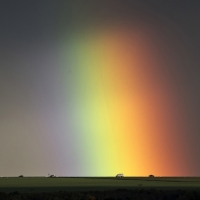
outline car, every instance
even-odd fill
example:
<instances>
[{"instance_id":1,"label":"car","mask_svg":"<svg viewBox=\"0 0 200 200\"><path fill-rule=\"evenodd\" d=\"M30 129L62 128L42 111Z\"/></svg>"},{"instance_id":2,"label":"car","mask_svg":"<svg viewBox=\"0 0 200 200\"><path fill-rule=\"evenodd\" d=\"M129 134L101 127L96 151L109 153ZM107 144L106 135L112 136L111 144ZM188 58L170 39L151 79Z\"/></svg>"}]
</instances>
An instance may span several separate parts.
<instances>
[{"instance_id":1,"label":"car","mask_svg":"<svg viewBox=\"0 0 200 200\"><path fill-rule=\"evenodd\" d=\"M117 174L116 177L123 177L125 176L121 173L122 174Z\"/></svg>"}]
</instances>

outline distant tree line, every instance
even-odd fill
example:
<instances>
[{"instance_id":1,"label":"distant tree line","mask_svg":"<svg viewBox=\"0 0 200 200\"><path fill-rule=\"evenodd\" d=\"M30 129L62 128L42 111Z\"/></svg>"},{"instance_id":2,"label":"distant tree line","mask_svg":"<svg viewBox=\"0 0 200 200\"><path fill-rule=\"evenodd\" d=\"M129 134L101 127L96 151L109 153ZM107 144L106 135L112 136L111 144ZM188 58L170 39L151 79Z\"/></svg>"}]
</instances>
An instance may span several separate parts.
<instances>
[{"instance_id":1,"label":"distant tree line","mask_svg":"<svg viewBox=\"0 0 200 200\"><path fill-rule=\"evenodd\" d=\"M200 191L182 190L168 190L148 189L150 190L144 189L127 190L125 189L117 189L119 190L107 191L101 191L79 192L70 192L64 191L48 193L23 193L13 192L8 194L4 193L0 193L0 199L3 200L158 200L196 200L200 199Z\"/></svg>"}]
</instances>

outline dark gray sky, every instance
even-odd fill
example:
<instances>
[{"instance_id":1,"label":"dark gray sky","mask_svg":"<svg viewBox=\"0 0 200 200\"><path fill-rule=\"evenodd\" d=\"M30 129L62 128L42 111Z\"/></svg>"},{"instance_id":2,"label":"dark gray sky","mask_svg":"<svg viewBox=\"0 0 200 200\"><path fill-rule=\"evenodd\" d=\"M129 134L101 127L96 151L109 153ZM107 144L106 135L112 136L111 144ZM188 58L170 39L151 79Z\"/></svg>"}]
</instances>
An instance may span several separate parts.
<instances>
[{"instance_id":1,"label":"dark gray sky","mask_svg":"<svg viewBox=\"0 0 200 200\"><path fill-rule=\"evenodd\" d=\"M190 150L189 156L192 163L188 174L195 175L200 175L198 171L200 164L200 122L200 56L200 1L191 0L82 0L1 0L0 5L0 93L0 161L0 175L46 175L50 173L65 175L80 175L84 174L79 168L81 157L76 148L76 136L72 135L73 124L70 117L63 110L65 96L60 78L59 66L62 62L59 60L60 44L67 38L66 34L72 34L73 30L80 30L92 26L96 26L108 23L117 23L121 20L125 23L139 20L158 31L163 43L167 44L166 50L173 64L169 68L168 74L180 98L187 120L187 146ZM68 133L63 136L63 132Z\"/></svg>"}]
</instances>

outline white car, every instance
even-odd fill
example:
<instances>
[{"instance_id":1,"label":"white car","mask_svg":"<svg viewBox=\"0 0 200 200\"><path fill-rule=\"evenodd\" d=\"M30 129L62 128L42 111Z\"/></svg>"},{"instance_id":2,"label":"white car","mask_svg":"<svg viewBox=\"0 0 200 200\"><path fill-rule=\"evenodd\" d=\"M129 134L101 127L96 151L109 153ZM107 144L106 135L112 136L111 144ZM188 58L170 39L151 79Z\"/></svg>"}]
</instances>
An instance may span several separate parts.
<instances>
[{"instance_id":1,"label":"white car","mask_svg":"<svg viewBox=\"0 0 200 200\"><path fill-rule=\"evenodd\" d=\"M116 177L124 177L124 175L122 174L117 174Z\"/></svg>"}]
</instances>

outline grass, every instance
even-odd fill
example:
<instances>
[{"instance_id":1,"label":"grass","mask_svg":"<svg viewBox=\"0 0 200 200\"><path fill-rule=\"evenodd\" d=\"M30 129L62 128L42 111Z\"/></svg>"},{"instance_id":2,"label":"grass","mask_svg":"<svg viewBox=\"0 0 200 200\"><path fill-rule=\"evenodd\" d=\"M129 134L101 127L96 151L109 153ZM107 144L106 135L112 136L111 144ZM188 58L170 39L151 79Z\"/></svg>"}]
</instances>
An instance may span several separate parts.
<instances>
[{"instance_id":1,"label":"grass","mask_svg":"<svg viewBox=\"0 0 200 200\"><path fill-rule=\"evenodd\" d=\"M152 188L167 189L191 189L200 190L200 177L185 177L187 178L179 177L156 177L152 178L146 177L126 177L122 178L108 177L78 177L74 178L70 177L58 177L54 178L40 177L25 177L21 178L17 177L13 177L11 178L0 178L0 192L11 192L15 191L22 192L53 192L62 190L69 191L73 191L106 190L122 188L125 189L147 188L148 189Z\"/></svg>"}]
</instances>

